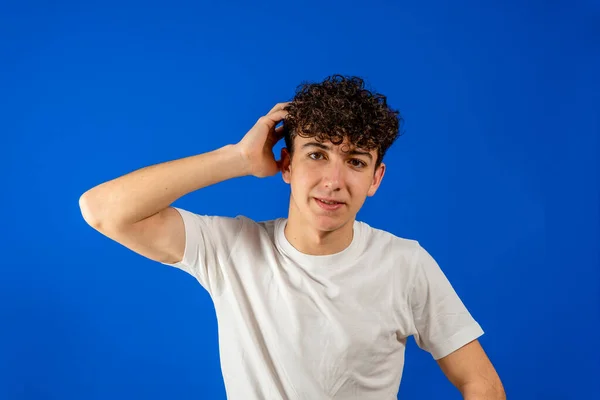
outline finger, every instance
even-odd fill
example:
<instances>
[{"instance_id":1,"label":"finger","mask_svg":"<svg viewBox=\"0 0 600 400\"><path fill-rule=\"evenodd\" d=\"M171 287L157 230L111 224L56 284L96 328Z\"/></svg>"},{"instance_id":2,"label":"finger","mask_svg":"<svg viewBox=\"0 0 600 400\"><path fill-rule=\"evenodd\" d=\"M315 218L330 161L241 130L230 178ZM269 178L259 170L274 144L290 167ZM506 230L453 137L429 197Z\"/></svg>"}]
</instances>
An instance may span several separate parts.
<instances>
[{"instance_id":1,"label":"finger","mask_svg":"<svg viewBox=\"0 0 600 400\"><path fill-rule=\"evenodd\" d=\"M287 105L291 102L284 102L282 103L278 103L269 111L269 115L270 114L276 111L281 110Z\"/></svg>"},{"instance_id":2,"label":"finger","mask_svg":"<svg viewBox=\"0 0 600 400\"><path fill-rule=\"evenodd\" d=\"M275 133L279 135L283 135L283 134L285 130L285 126L283 125L276 127L274 131Z\"/></svg>"},{"instance_id":3,"label":"finger","mask_svg":"<svg viewBox=\"0 0 600 400\"><path fill-rule=\"evenodd\" d=\"M278 141L279 139L283 137L283 133L282 133L281 129L277 128L275 130L271 130L269 133L269 137L274 141Z\"/></svg>"},{"instance_id":4,"label":"finger","mask_svg":"<svg viewBox=\"0 0 600 400\"><path fill-rule=\"evenodd\" d=\"M268 145L272 147L284 137L285 128L282 126L270 131L266 140Z\"/></svg>"},{"instance_id":5,"label":"finger","mask_svg":"<svg viewBox=\"0 0 600 400\"><path fill-rule=\"evenodd\" d=\"M283 126L280 126L271 131L270 134L271 138L276 142L283 138L285 131L285 126L281 125Z\"/></svg>"},{"instance_id":6,"label":"finger","mask_svg":"<svg viewBox=\"0 0 600 400\"><path fill-rule=\"evenodd\" d=\"M280 121L284 119L288 112L284 110L280 110L273 112L262 117L261 118L260 120L266 124L271 129L277 125Z\"/></svg>"}]
</instances>

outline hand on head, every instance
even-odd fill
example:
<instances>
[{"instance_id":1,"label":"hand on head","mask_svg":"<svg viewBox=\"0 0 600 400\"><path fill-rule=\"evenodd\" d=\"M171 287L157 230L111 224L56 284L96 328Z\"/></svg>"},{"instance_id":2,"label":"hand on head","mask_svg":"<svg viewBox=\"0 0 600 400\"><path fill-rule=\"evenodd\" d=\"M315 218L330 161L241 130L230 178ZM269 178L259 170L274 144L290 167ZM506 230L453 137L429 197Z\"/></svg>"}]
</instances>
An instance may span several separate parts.
<instances>
[{"instance_id":1,"label":"hand on head","mask_svg":"<svg viewBox=\"0 0 600 400\"><path fill-rule=\"evenodd\" d=\"M276 127L278 123L285 119L288 112L283 108L290 103L288 102L276 104L267 114L259 118L255 124L246 134L236 146L244 159L248 164L248 169L250 174L257 177L266 177L274 175L280 170L280 161L277 161L273 153L273 148L277 142L283 138L284 134L284 125Z\"/></svg>"}]
</instances>

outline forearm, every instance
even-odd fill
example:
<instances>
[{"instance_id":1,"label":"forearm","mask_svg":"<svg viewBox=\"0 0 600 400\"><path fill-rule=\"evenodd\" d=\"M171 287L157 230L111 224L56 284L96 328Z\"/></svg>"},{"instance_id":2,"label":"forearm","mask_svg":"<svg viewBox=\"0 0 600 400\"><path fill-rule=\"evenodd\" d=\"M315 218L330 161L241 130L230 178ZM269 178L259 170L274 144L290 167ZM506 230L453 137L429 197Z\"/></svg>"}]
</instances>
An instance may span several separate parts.
<instances>
[{"instance_id":1,"label":"forearm","mask_svg":"<svg viewBox=\"0 0 600 400\"><path fill-rule=\"evenodd\" d=\"M145 167L120 177L101 184L89 190L80 197L80 205L84 218L92 225L106 224L117 225L134 223L155 214L171 205L175 201L186 194L223 181L248 174L244 160L235 145L228 145L213 151Z\"/></svg>"},{"instance_id":2,"label":"forearm","mask_svg":"<svg viewBox=\"0 0 600 400\"><path fill-rule=\"evenodd\" d=\"M506 400L506 395L504 390L501 385L483 384L471 384L461 388L461 392L463 396L464 400Z\"/></svg>"}]
</instances>

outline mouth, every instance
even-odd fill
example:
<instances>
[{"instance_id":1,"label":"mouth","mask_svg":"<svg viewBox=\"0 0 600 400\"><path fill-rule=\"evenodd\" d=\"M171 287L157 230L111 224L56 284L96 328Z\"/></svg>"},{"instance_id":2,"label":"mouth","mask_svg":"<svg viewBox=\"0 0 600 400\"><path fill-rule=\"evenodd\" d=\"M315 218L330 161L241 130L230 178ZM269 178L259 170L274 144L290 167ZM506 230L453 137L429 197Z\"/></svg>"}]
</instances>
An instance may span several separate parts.
<instances>
[{"instance_id":1,"label":"mouth","mask_svg":"<svg viewBox=\"0 0 600 400\"><path fill-rule=\"evenodd\" d=\"M345 203L339 202L332 200L314 198L316 202L321 208L326 210L329 211L333 211L337 210L342 207Z\"/></svg>"}]
</instances>

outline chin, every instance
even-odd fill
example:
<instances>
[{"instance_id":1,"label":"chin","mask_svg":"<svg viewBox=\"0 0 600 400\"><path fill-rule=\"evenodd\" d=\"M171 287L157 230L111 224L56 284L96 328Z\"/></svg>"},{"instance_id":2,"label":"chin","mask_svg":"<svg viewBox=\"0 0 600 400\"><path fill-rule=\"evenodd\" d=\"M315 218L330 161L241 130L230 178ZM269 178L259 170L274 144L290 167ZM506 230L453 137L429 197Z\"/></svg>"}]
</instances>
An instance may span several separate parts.
<instances>
[{"instance_id":1,"label":"chin","mask_svg":"<svg viewBox=\"0 0 600 400\"><path fill-rule=\"evenodd\" d=\"M348 217L346 214L338 215L314 215L314 213L312 218L314 227L321 231L329 232L334 231L339 229L343 226L348 222Z\"/></svg>"}]
</instances>

